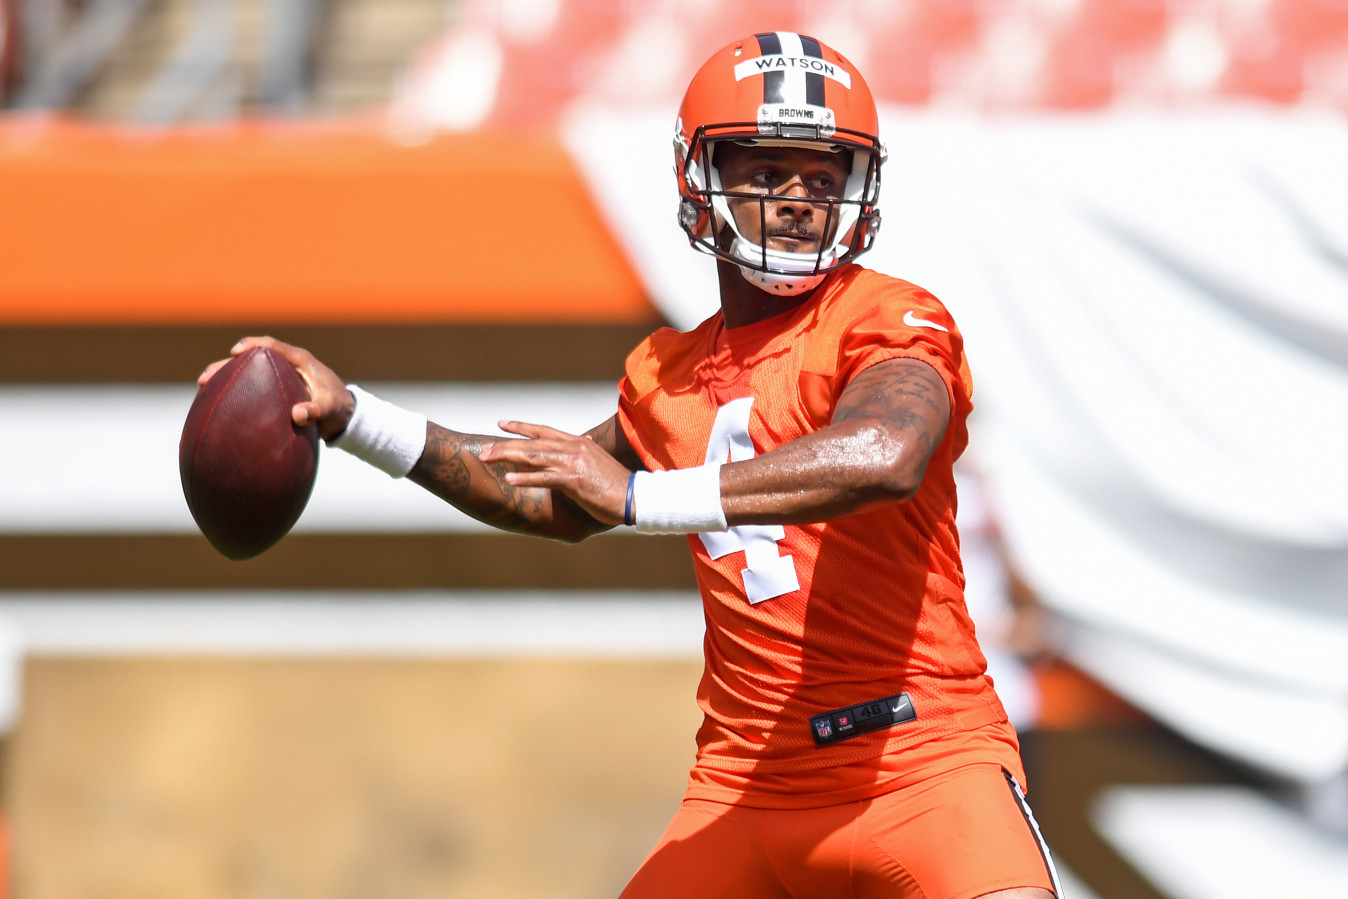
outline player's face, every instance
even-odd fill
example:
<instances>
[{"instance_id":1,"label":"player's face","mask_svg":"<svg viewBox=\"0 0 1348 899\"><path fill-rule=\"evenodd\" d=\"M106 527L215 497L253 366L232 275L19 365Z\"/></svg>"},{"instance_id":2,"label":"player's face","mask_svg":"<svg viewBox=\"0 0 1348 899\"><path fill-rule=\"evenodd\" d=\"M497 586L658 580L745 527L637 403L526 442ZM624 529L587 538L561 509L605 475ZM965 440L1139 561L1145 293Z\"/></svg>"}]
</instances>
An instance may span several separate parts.
<instances>
[{"instance_id":1,"label":"player's face","mask_svg":"<svg viewBox=\"0 0 1348 899\"><path fill-rule=\"evenodd\" d=\"M768 249L796 253L817 253L836 229L838 210L835 205L830 216L828 201L842 199L848 175L848 154L796 147L757 147L726 142L717 146L715 158L724 190L772 197L768 201L740 198L727 201L740 233L749 243L760 243L765 235Z\"/></svg>"}]
</instances>

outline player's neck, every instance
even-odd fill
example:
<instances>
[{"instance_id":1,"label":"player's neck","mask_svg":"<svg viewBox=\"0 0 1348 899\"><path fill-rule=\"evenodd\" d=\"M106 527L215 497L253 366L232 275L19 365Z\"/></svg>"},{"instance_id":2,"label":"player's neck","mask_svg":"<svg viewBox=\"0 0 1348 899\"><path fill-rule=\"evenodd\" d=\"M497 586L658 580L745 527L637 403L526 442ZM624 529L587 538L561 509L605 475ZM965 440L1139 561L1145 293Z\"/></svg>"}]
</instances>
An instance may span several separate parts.
<instances>
[{"instance_id":1,"label":"player's neck","mask_svg":"<svg viewBox=\"0 0 1348 899\"><path fill-rule=\"evenodd\" d=\"M756 323L791 310L806 302L813 296L814 290L796 295L777 295L756 287L745 279L736 266L723 260L718 260L718 274L721 304L725 326L731 329Z\"/></svg>"}]
</instances>

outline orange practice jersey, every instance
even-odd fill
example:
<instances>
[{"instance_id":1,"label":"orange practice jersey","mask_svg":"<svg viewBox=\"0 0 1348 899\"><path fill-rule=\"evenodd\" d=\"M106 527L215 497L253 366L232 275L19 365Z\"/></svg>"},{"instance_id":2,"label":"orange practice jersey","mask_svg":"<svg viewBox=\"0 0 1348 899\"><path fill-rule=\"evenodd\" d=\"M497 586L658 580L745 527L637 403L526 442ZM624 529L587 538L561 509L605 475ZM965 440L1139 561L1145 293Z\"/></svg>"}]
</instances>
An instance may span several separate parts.
<instances>
[{"instance_id":1,"label":"orange practice jersey","mask_svg":"<svg viewBox=\"0 0 1348 899\"><path fill-rule=\"evenodd\" d=\"M826 427L847 383L866 367L898 356L923 360L938 372L949 390L951 421L913 499L829 522L799 526L738 526L723 532L688 536L707 623L699 701L704 714L688 796L765 807L808 807L875 796L905 782L972 762L995 762L1022 778L1015 736L991 686L965 605L955 517L954 461L966 446L972 387L959 332L941 302L919 287L852 265L828 277L809 301L778 317L728 330L719 313L689 333L662 328L630 354L621 388L618 421L648 469L660 470L747 459ZM816 745L811 719L830 711L902 693L910 694L915 719L827 745Z\"/></svg>"}]
</instances>

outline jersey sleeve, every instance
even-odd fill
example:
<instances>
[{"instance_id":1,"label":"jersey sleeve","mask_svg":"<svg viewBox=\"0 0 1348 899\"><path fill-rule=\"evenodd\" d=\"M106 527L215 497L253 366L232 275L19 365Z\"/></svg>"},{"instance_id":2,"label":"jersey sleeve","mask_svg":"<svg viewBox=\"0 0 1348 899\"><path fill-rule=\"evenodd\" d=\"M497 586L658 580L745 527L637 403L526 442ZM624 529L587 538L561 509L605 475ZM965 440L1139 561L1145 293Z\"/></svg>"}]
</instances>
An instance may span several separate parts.
<instances>
[{"instance_id":1,"label":"jersey sleeve","mask_svg":"<svg viewBox=\"0 0 1348 899\"><path fill-rule=\"evenodd\" d=\"M832 421L838 402L852 379L873 365L893 359L917 359L937 370L950 403L950 422L944 439L953 458L959 457L968 441L968 419L973 409L973 379L964 355L964 339L950 314L936 297L910 283L875 274L880 283L866 291L856 291L840 320L845 322L830 341L816 349L815 357L828 356L824 367L802 372L799 388L803 402L820 426Z\"/></svg>"},{"instance_id":2,"label":"jersey sleeve","mask_svg":"<svg viewBox=\"0 0 1348 899\"><path fill-rule=\"evenodd\" d=\"M625 366L625 373L618 383L619 393L617 421L627 441L647 469L654 468L651 452L651 439L641 407L642 400L652 387L654 376L652 370L650 339L648 338L628 355Z\"/></svg>"},{"instance_id":3,"label":"jersey sleeve","mask_svg":"<svg viewBox=\"0 0 1348 899\"><path fill-rule=\"evenodd\" d=\"M878 363L897 358L917 358L934 368L946 386L951 412L951 440L957 452L962 451L965 421L972 409L972 379L965 358L962 336L948 311L934 295L910 283L855 266L847 272L836 293L828 299L805 343L805 356L799 382L799 395L814 427L829 425L844 390L858 373Z\"/></svg>"},{"instance_id":4,"label":"jersey sleeve","mask_svg":"<svg viewBox=\"0 0 1348 899\"><path fill-rule=\"evenodd\" d=\"M838 342L833 381L836 399L856 375L874 364L896 358L915 358L932 365L946 385L953 416L965 417L972 408L972 380L964 354L963 340L950 314L936 298L922 289L896 282L895 286L877 293L841 332Z\"/></svg>"},{"instance_id":5,"label":"jersey sleeve","mask_svg":"<svg viewBox=\"0 0 1348 899\"><path fill-rule=\"evenodd\" d=\"M670 328L663 328L648 337L631 352L626 359L624 376L619 381L618 425L643 465L651 471L674 467L669 451L672 436L668 426L651 408L660 395L665 380L679 378L681 373L689 368L698 339L696 333L685 334Z\"/></svg>"}]
</instances>

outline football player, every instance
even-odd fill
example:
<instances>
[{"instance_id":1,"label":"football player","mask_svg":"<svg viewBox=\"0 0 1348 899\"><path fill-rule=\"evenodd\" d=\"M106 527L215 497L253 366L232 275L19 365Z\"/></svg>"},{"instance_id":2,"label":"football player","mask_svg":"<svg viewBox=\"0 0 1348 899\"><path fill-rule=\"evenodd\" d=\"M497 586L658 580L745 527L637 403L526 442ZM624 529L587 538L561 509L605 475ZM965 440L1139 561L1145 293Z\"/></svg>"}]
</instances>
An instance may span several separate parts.
<instances>
[{"instance_id":1,"label":"football player","mask_svg":"<svg viewBox=\"0 0 1348 899\"><path fill-rule=\"evenodd\" d=\"M573 541L624 524L644 533L687 533L707 622L697 755L680 811L623 894L623 899L869 897L1041 899L1059 894L1052 863L1025 799L1017 738L995 693L963 601L952 464L965 448L972 387L959 330L944 306L926 290L856 265L877 234L882 147L873 97L857 68L832 49L805 35L774 31L724 46L696 73L681 104L675 137L680 222L694 248L716 258L721 310L689 333L663 328L628 356L615 416L582 436L523 421L501 423L514 439L457 433L345 383L307 351L265 338L246 338L234 350L270 345L292 362L310 386L311 400L294 407L296 423L316 422L325 439L398 477L405 476L469 514L503 529Z\"/></svg>"}]
</instances>

